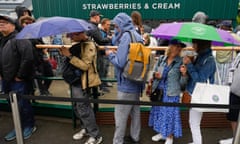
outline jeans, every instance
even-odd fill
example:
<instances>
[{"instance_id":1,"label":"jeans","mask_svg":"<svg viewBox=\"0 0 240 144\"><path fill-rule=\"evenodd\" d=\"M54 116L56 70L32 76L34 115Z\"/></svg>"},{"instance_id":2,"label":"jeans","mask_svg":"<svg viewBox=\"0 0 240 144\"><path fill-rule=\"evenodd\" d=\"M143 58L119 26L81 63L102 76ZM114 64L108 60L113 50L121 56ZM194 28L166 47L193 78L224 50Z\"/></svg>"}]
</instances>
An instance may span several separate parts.
<instances>
[{"instance_id":1,"label":"jeans","mask_svg":"<svg viewBox=\"0 0 240 144\"><path fill-rule=\"evenodd\" d=\"M203 113L201 112L196 111L192 109L190 109L189 114L189 122L192 135L193 141L194 144L202 144L202 137L200 127L202 116Z\"/></svg>"},{"instance_id":2,"label":"jeans","mask_svg":"<svg viewBox=\"0 0 240 144\"><path fill-rule=\"evenodd\" d=\"M23 99L22 96L24 94L28 94L28 92L26 90L26 83L22 81L18 82L17 81L7 82L3 80L3 91L6 93L8 93L12 91L16 92L18 99L19 111L21 119L21 124L23 129L27 127L33 128L35 122L34 117L33 109L31 105L30 100L26 99Z\"/></svg>"},{"instance_id":3,"label":"jeans","mask_svg":"<svg viewBox=\"0 0 240 144\"><path fill-rule=\"evenodd\" d=\"M75 102L73 103L74 107L74 111L77 117L79 118L82 125L82 128L86 129L88 134L93 137L95 137L99 136L99 128L97 124L96 123L95 115L92 108L90 103L88 102ZM79 84L79 86L71 86L72 96L74 98L89 98L87 94L84 94Z\"/></svg>"}]
</instances>

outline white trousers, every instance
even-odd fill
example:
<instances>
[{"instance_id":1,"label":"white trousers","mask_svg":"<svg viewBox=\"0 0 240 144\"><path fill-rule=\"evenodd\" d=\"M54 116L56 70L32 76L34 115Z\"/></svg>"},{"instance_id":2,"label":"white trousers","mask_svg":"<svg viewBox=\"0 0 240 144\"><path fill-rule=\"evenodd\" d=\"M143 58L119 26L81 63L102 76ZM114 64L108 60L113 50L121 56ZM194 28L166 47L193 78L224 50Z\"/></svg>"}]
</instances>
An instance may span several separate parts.
<instances>
[{"instance_id":1,"label":"white trousers","mask_svg":"<svg viewBox=\"0 0 240 144\"><path fill-rule=\"evenodd\" d=\"M200 127L202 116L203 113L201 112L196 111L192 109L190 109L189 114L189 122L192 135L193 141L194 144L202 144L202 137Z\"/></svg>"}]
</instances>

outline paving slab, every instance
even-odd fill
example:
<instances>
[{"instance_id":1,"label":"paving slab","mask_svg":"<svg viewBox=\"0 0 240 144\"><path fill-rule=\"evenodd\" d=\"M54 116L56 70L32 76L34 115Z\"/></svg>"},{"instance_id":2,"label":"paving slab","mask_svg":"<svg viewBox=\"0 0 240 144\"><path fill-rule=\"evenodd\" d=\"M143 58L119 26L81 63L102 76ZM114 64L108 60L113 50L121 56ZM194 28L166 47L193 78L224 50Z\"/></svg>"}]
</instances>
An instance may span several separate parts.
<instances>
[{"instance_id":1,"label":"paving slab","mask_svg":"<svg viewBox=\"0 0 240 144\"><path fill-rule=\"evenodd\" d=\"M40 116L36 115L36 121L37 131L28 139L23 142L26 144L84 144L84 141L76 141L71 138L73 134L79 130L77 129L73 129L72 124L72 120L70 119L56 117ZM228 138L232 135L230 127L228 128L206 128L202 129L203 138L204 144L217 144L220 139ZM9 142L4 141L4 137L9 131L13 129L13 124L12 117L10 112L0 112L0 144L17 144L16 140ZM141 144L164 144L164 141L158 142L152 142L151 137L156 133L150 128L144 125L141 132ZM101 125L99 126L104 139L103 144L111 144L114 132L114 125ZM174 144L186 144L191 141L191 134L189 129L183 129L183 137L174 140ZM88 139L86 137L84 140Z\"/></svg>"}]
</instances>

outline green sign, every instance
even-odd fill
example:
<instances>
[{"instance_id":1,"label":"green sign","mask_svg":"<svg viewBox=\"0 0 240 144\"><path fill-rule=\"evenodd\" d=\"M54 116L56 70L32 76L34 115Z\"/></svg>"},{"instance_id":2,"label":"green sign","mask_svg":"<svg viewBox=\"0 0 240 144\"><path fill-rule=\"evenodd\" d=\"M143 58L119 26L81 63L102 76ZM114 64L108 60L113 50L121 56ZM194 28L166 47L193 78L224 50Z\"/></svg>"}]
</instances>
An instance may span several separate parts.
<instances>
[{"instance_id":1,"label":"green sign","mask_svg":"<svg viewBox=\"0 0 240 144\"><path fill-rule=\"evenodd\" d=\"M85 19L89 19L89 12L92 10L97 10L101 12L105 17L112 18L120 12L125 12L129 14L133 11L139 11L142 15L143 19L149 19L162 20L160 19L176 20L191 19L194 14L198 11L203 11L208 15L210 19L235 19L237 13L238 5L238 0L130 0L103 0L99 1L95 0L32 0L33 4L33 10L35 17L63 16L74 17Z\"/></svg>"}]
</instances>

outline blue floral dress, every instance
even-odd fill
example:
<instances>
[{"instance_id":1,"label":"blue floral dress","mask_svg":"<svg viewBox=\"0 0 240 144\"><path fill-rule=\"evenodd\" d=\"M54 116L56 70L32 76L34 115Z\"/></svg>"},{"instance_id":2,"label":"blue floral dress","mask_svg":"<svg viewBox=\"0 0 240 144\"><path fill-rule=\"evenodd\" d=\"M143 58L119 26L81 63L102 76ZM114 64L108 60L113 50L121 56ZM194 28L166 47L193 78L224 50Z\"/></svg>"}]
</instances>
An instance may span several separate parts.
<instances>
[{"instance_id":1,"label":"blue floral dress","mask_svg":"<svg viewBox=\"0 0 240 144\"><path fill-rule=\"evenodd\" d=\"M167 137L171 135L172 135L177 138L182 136L182 128L181 124L180 111L179 107L173 107L157 106L153 106L151 109L150 113L149 122L149 126L154 128L153 129L158 133L159 133L166 138ZM163 102L175 103L179 103L180 96L167 96L167 75L169 70L169 66L165 66L163 71L162 78L162 79L159 84L158 87L161 87L163 90Z\"/></svg>"}]
</instances>

